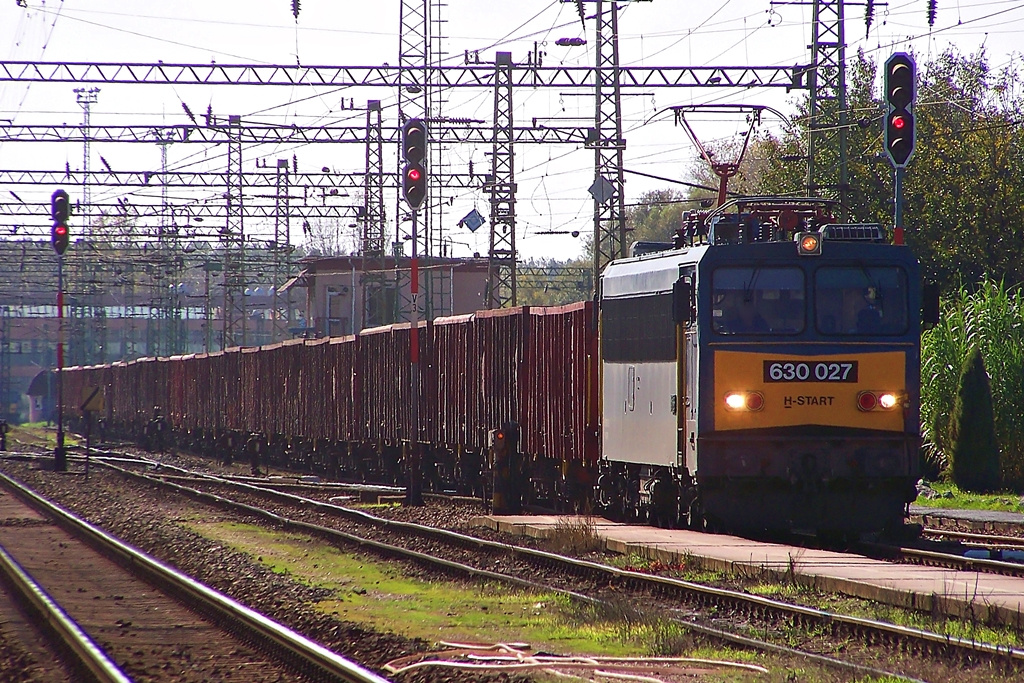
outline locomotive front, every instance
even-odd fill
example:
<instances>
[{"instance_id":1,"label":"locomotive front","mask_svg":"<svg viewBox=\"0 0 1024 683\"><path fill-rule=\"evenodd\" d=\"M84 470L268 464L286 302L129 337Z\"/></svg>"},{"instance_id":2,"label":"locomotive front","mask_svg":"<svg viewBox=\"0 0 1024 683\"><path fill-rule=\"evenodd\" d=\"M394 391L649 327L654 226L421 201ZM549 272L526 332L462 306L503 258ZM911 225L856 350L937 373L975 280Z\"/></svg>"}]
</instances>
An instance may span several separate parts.
<instances>
[{"instance_id":1,"label":"locomotive front","mask_svg":"<svg viewBox=\"0 0 1024 683\"><path fill-rule=\"evenodd\" d=\"M795 530L853 535L902 527L907 503L914 499L919 467L919 355L921 290L917 262L907 247L889 245L880 226L821 225L805 232L756 231L749 220L689 247L614 263L604 273L602 299L602 473L596 493L598 505L610 516L664 524L746 531Z\"/></svg>"},{"instance_id":2,"label":"locomotive front","mask_svg":"<svg viewBox=\"0 0 1024 683\"><path fill-rule=\"evenodd\" d=\"M700 267L705 315L699 335L704 342L697 391L702 409L698 417L698 484L706 517L727 527L749 529L778 528L847 533L892 529L902 525L906 503L914 500L919 460L919 320L915 312L920 306L917 265L908 249L874 241L829 240L825 234L821 250L802 255L794 243L757 244L710 252Z\"/></svg>"}]
</instances>

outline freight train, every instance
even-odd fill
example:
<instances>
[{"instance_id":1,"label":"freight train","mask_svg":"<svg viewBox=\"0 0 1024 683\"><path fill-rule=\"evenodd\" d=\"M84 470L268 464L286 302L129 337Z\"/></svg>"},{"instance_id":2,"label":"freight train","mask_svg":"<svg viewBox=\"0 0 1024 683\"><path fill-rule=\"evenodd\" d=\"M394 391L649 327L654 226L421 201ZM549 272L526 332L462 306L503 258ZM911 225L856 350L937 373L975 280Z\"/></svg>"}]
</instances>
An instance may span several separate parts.
<instances>
[{"instance_id":1,"label":"freight train","mask_svg":"<svg viewBox=\"0 0 1024 683\"><path fill-rule=\"evenodd\" d=\"M937 295L923 295L916 261L908 247L890 244L881 225L835 223L822 200L757 198L689 214L673 245L609 264L602 276L599 300L555 308L510 308L419 323L419 391L411 396L410 324L396 324L337 338L290 341L271 346L69 369L64 373L66 398L99 386L106 398L103 420L109 433L141 438L155 419L166 425L168 442L182 448L375 482L420 482L428 489L489 496L506 511L531 503L566 510L595 510L613 519L742 531L791 530L852 534L899 528L918 479L920 306L937 315Z\"/></svg>"}]
</instances>

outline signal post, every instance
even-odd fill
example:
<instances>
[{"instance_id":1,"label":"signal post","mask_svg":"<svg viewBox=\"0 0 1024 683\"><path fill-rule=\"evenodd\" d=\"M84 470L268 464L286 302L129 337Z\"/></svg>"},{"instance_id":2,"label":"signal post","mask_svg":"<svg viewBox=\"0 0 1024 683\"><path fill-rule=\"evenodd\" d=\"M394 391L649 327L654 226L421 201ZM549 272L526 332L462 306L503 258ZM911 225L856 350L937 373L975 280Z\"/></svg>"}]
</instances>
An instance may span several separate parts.
<instances>
[{"instance_id":1,"label":"signal post","mask_svg":"<svg viewBox=\"0 0 1024 683\"><path fill-rule=\"evenodd\" d=\"M419 437L419 356L418 311L419 282L418 263L418 211L425 202L427 189L426 162L425 152L427 139L426 125L423 119L408 119L403 129L402 150L405 165L403 169L402 188L403 197L411 209L412 219L412 251L410 267L411 272L410 291L412 304L410 339L411 385L411 413L412 433L407 468L407 486L405 504L411 506L423 506Z\"/></svg>"},{"instance_id":2,"label":"signal post","mask_svg":"<svg viewBox=\"0 0 1024 683\"><path fill-rule=\"evenodd\" d=\"M67 471L67 465L64 441L63 418L63 351L64 337L63 314L63 255L68 246L69 240L68 220L70 213L69 195L62 189L58 189L53 192L51 199L51 215L53 222L51 230L51 243L58 257L57 310L58 324L57 359L57 425L56 446L54 452L54 471Z\"/></svg>"},{"instance_id":3,"label":"signal post","mask_svg":"<svg viewBox=\"0 0 1024 683\"><path fill-rule=\"evenodd\" d=\"M916 97L916 63L910 54L903 52L896 52L886 61L883 82L887 112L884 127L885 151L895 170L894 195L894 244L900 245L904 244L903 207L903 185L905 168L913 154L916 140L916 129L913 108Z\"/></svg>"}]
</instances>

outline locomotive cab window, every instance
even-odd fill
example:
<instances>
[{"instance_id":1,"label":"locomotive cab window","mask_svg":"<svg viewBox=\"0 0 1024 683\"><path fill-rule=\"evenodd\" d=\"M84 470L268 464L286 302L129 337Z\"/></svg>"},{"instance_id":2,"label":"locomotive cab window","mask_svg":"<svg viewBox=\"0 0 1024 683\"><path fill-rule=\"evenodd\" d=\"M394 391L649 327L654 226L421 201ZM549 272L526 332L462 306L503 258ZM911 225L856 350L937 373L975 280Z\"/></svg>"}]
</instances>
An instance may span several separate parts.
<instances>
[{"instance_id":1,"label":"locomotive cab window","mask_svg":"<svg viewBox=\"0 0 1024 683\"><path fill-rule=\"evenodd\" d=\"M904 334L908 328L908 306L907 275L901 267L854 267L820 267L815 274L816 304L816 326L819 332L830 335L877 335L889 336Z\"/></svg>"},{"instance_id":2,"label":"locomotive cab window","mask_svg":"<svg viewBox=\"0 0 1024 683\"><path fill-rule=\"evenodd\" d=\"M774 268L762 267L719 267L712 274L712 328L716 333L726 335L782 335L797 334L803 331L805 326L805 288L803 270L790 267Z\"/></svg>"},{"instance_id":3,"label":"locomotive cab window","mask_svg":"<svg viewBox=\"0 0 1024 683\"><path fill-rule=\"evenodd\" d=\"M608 362L672 361L676 359L676 327L673 317L673 305L672 292L625 298L606 298L601 302L603 359Z\"/></svg>"}]
</instances>

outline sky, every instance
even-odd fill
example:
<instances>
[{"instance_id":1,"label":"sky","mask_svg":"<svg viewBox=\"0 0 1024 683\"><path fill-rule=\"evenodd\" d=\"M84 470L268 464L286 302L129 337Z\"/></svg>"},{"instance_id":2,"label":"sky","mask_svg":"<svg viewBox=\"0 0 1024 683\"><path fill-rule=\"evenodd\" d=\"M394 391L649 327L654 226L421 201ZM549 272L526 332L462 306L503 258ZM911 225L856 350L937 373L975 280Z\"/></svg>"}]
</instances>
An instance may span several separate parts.
<instances>
[{"instance_id":1,"label":"sky","mask_svg":"<svg viewBox=\"0 0 1024 683\"><path fill-rule=\"evenodd\" d=\"M165 3L112 0L5 0L0 7L0 46L4 61L239 63L368 66L398 63L400 1L302 0L297 20L289 0L180 0ZM620 62L632 66L790 66L810 62L811 5L767 0L653 0L620 4ZM366 100L382 100L385 125L397 125L396 93L388 88L317 89L286 86L199 86L88 84L100 88L90 112L93 125L187 125L182 101L199 117L210 106L215 116L241 115L245 123L362 125ZM966 54L984 47L995 69L1011 62L1024 34L1024 3L1019 0L938 0L935 26L927 26L927 0L895 0L877 8L870 34L865 35L863 4L847 6L846 32L849 55L862 48L880 63L894 51L912 51L922 63L953 45ZM462 66L466 50L489 62L497 51L510 51L515 62L525 62L534 49L543 52L544 65L592 66L594 21L581 22L574 5L554 0L446 0L441 13L446 65ZM521 259L572 258L582 254L583 236L592 231L593 152L569 145L522 145L516 146L517 244ZM769 105L784 114L793 112L798 95L780 89L658 88L625 95L622 106L626 141L625 168L688 181L697 162L693 145L666 109L683 104ZM70 83L0 83L0 125L81 124L83 114ZM301 171L359 172L365 165L362 145L246 146L242 164L247 172L295 156ZM581 91L516 89L514 111L516 126L538 120L585 127L593 123L594 97ZM79 170L84 164L81 144L0 142L0 170ZM474 208L488 215L488 196L480 189L448 191L442 233L453 255L487 254L487 228L472 233L457 222ZM119 172L160 169L160 148L155 144L93 143L90 158L93 172L104 162ZM169 169L223 171L224 147L179 144L167 147ZM491 121L493 92L457 90L446 94L443 115ZM701 140L713 144L747 130L741 115L719 114L690 117ZM490 168L489 145L462 144L444 148L445 166L464 174L472 161L477 172ZM111 202L123 197L136 204L159 202L159 190L92 189L93 201ZM630 174L626 184L626 203L669 183ZM12 190L24 201L46 202L54 187L0 187L8 202ZM221 201L213 194L174 192L172 199ZM16 219L0 216L0 238L8 238ZM395 199L386 198L390 234L395 235ZM247 220L246 231L258 235L273 226ZM583 46L559 47L556 39L585 37ZM396 169L396 150L385 150L384 168ZM766 114L761 127L775 129L780 121ZM302 242L301 227L293 220L293 243ZM342 238L352 245L349 226L342 224Z\"/></svg>"}]
</instances>

